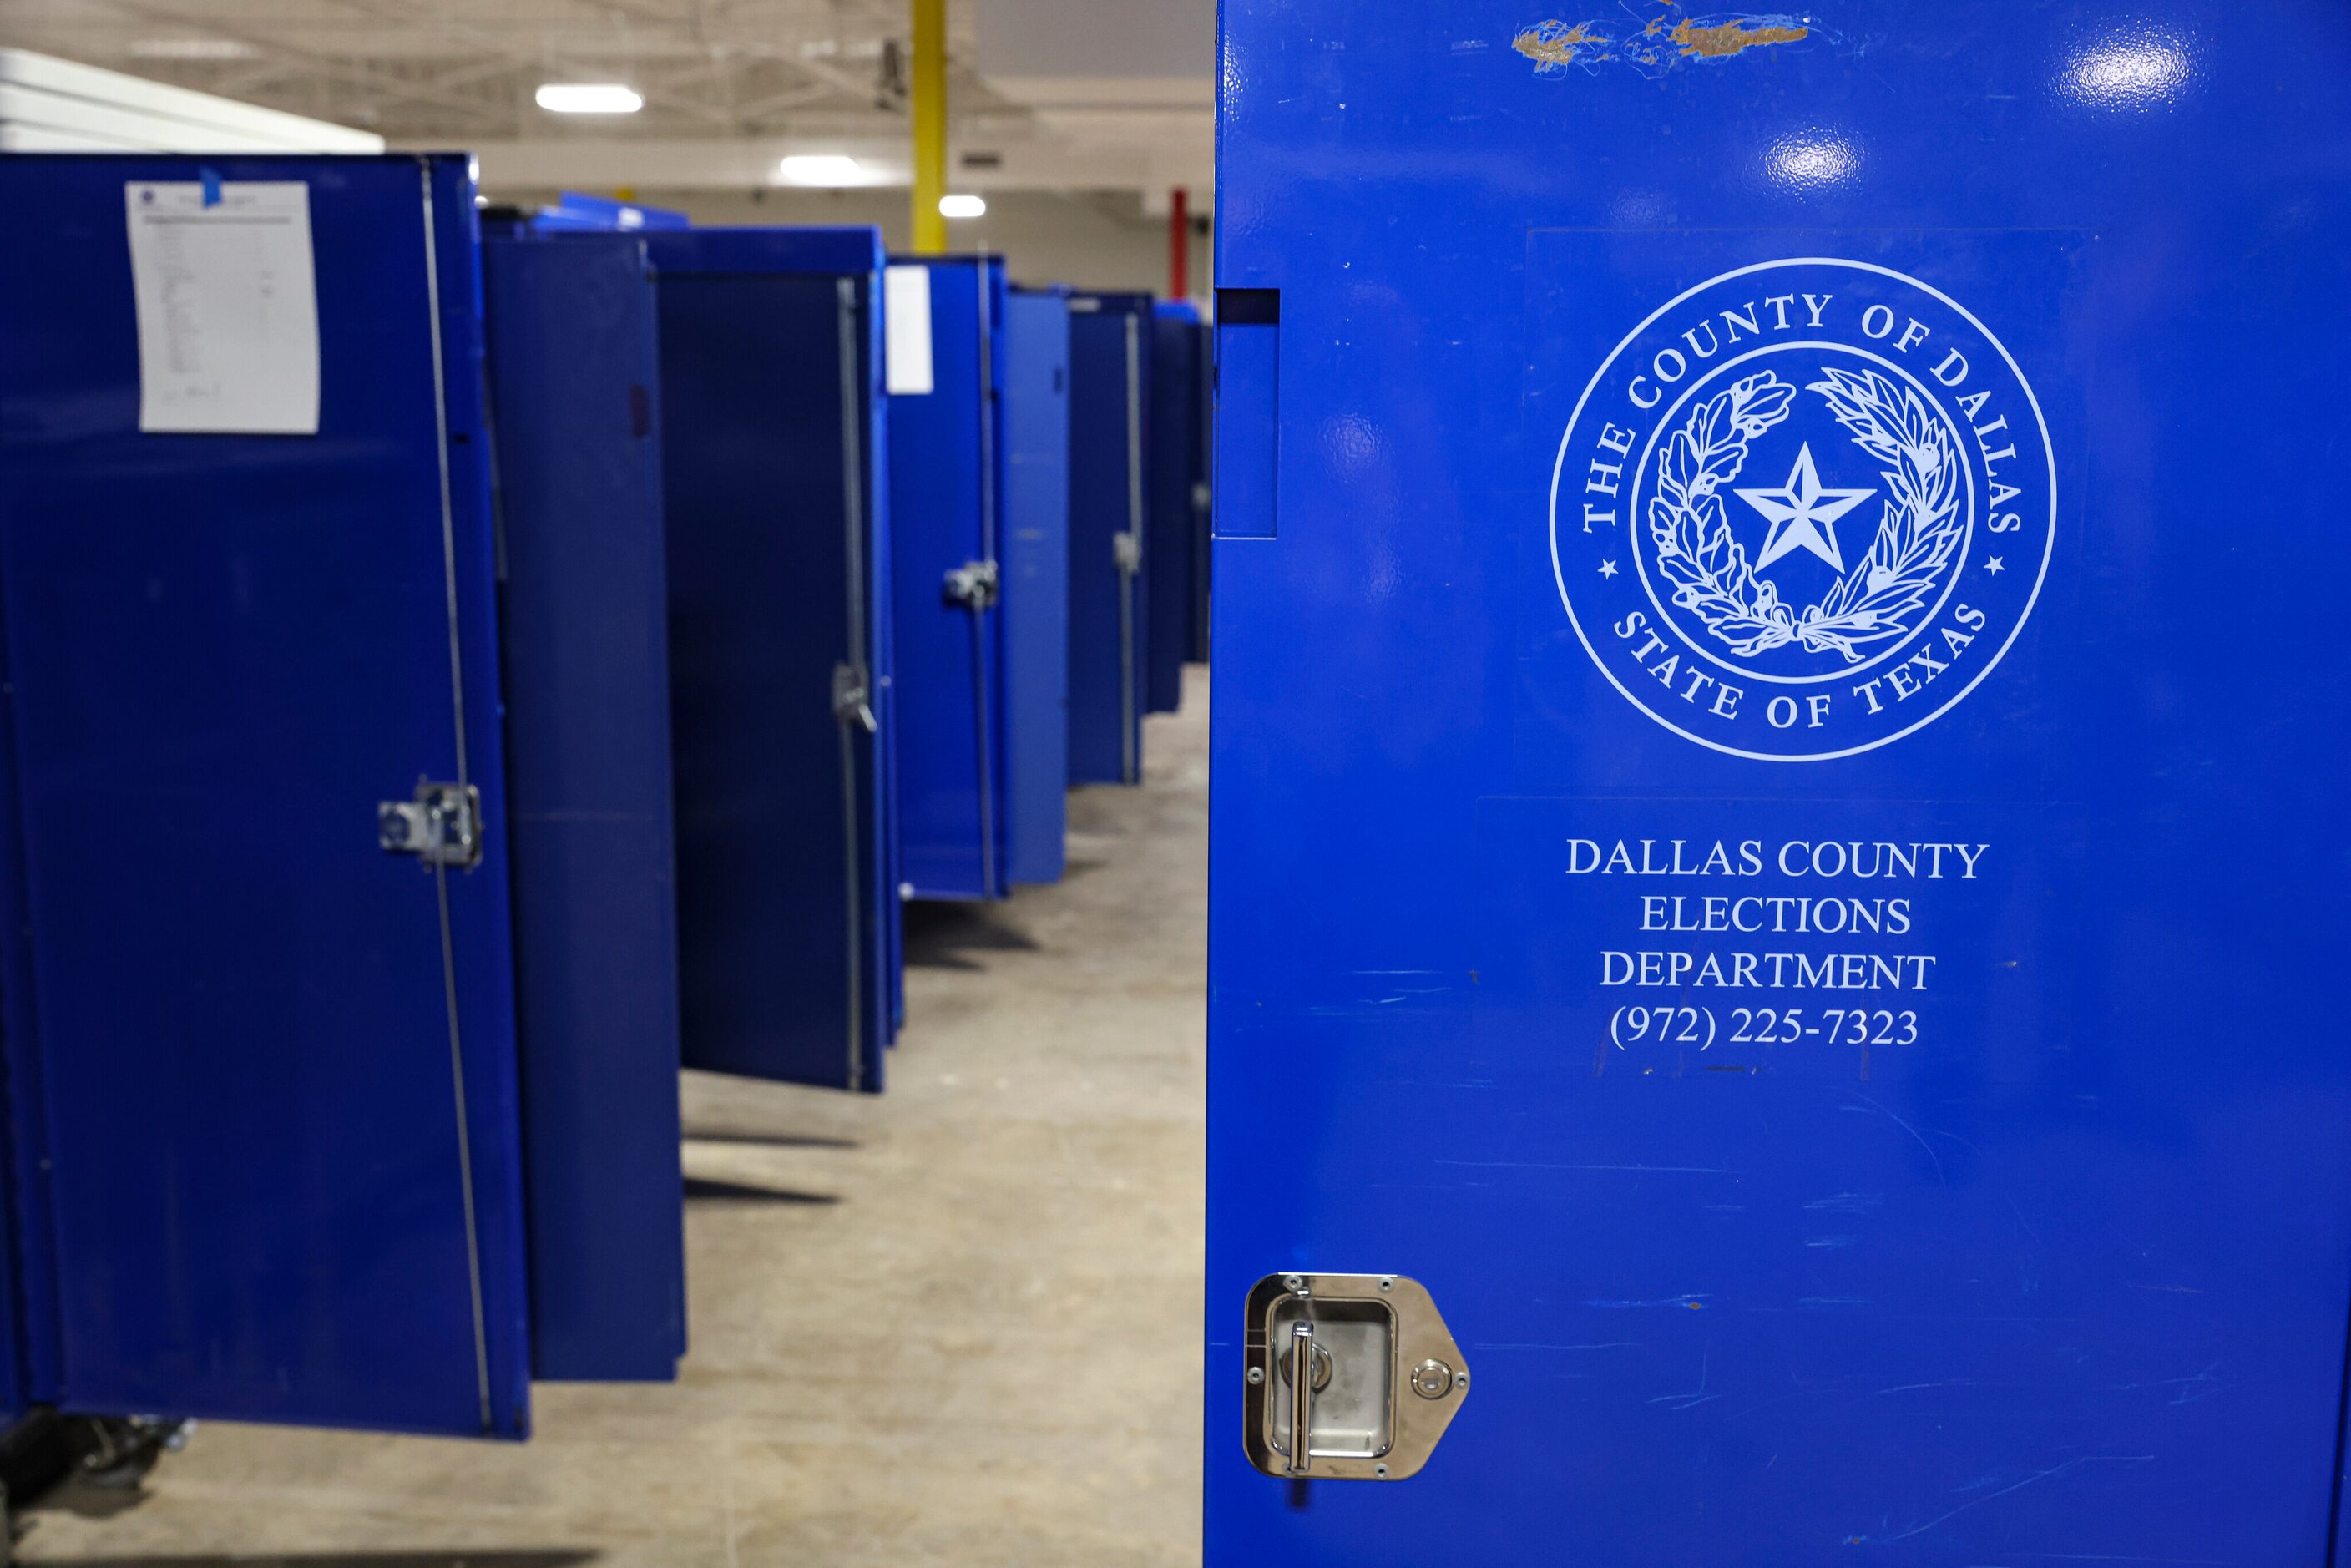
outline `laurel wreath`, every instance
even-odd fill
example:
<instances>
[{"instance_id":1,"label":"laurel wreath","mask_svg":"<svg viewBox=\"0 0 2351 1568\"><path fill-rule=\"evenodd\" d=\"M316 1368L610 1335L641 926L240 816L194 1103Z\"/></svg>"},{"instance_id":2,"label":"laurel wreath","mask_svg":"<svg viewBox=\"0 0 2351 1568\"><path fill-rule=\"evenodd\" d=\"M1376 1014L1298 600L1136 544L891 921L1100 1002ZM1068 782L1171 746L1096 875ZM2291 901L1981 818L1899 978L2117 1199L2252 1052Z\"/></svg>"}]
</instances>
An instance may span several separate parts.
<instances>
[{"instance_id":1,"label":"laurel wreath","mask_svg":"<svg viewBox=\"0 0 2351 1568\"><path fill-rule=\"evenodd\" d=\"M1961 538L1958 458L1949 434L1917 393L1876 372L1823 367L1823 380L1808 384L1859 447L1884 463L1888 497L1871 549L1820 601L1798 609L1781 601L1775 584L1758 578L1729 526L1721 494L1743 467L1750 443L1788 417L1796 389L1769 371L1749 376L1698 406L1667 442L1648 516L1660 573L1672 585L1674 602L1691 612L1736 654L1749 656L1792 643L1814 653L1834 650L1849 663L1861 663L1867 647L1908 634L1911 615L1926 601Z\"/></svg>"}]
</instances>

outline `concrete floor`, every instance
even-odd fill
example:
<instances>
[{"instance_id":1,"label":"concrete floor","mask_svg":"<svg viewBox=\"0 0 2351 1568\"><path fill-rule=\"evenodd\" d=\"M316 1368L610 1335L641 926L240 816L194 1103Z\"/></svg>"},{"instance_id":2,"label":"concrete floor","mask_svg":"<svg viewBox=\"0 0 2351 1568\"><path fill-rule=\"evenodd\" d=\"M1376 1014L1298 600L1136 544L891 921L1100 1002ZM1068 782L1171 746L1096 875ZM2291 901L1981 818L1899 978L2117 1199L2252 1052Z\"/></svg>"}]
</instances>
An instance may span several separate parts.
<instances>
[{"instance_id":1,"label":"concrete floor","mask_svg":"<svg viewBox=\"0 0 2351 1568\"><path fill-rule=\"evenodd\" d=\"M1157 1565L1197 1563L1199 1308L1203 1146L1207 683L1195 669L1184 714L1149 721L1145 787L1073 794L1068 878L993 907L918 907L909 930L908 1023L884 1097L862 1099L695 1073L684 1082L692 1352L674 1386L541 1385L535 1439L522 1447L207 1425L131 1501L74 1491L32 1512L24 1559L92 1563L224 1559L549 1568L580 1563L832 1565Z\"/></svg>"}]
</instances>

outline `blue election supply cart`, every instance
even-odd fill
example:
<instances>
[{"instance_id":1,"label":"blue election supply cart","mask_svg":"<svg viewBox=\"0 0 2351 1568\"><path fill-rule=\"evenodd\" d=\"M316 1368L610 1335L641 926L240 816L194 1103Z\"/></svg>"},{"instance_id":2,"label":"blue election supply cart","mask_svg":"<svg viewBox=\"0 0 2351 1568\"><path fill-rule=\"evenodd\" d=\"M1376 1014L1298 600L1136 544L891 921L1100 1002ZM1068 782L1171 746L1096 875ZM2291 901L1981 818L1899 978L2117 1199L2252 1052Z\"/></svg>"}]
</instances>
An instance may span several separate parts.
<instances>
[{"instance_id":1,"label":"blue election supply cart","mask_svg":"<svg viewBox=\"0 0 2351 1568\"><path fill-rule=\"evenodd\" d=\"M6 750L0 752L0 986L18 1292L10 1300L20 1397L79 1412L214 1417L468 1436L524 1436L531 1366L506 782L474 189L464 157L49 157L0 158L0 199L41 229L0 257L0 608L5 625Z\"/></svg>"},{"instance_id":2,"label":"blue election supply cart","mask_svg":"<svg viewBox=\"0 0 2351 1568\"><path fill-rule=\"evenodd\" d=\"M2351 928L2342 849L2351 663L2342 632L2351 224L2351 20L2338 4L1851 4L1803 13L1228 0L1222 9L1204 1559L1223 1565L2338 1563L2346 1329L2351 1322L2351 1062L2332 998Z\"/></svg>"},{"instance_id":3,"label":"blue election supply cart","mask_svg":"<svg viewBox=\"0 0 2351 1568\"><path fill-rule=\"evenodd\" d=\"M521 1046L534 1375L542 1379L670 1379L685 1347L683 1197L680 1160L678 963L654 278L640 238L622 233L561 233L553 237L489 237L484 248L488 381L503 572L500 614L517 998Z\"/></svg>"},{"instance_id":4,"label":"blue election supply cart","mask_svg":"<svg viewBox=\"0 0 2351 1568\"><path fill-rule=\"evenodd\" d=\"M657 273L684 1057L690 1067L877 1092L894 1015L899 902L887 808L889 534L879 234L871 228L655 231L643 236Z\"/></svg>"},{"instance_id":5,"label":"blue election supply cart","mask_svg":"<svg viewBox=\"0 0 2351 1568\"><path fill-rule=\"evenodd\" d=\"M1005 374L1002 401L1006 454L1002 570L1004 592L1007 782L1009 824L1008 872L1015 883L1058 882L1065 869L1069 731L1070 318L1065 290L1013 291L1005 307Z\"/></svg>"},{"instance_id":6,"label":"blue election supply cart","mask_svg":"<svg viewBox=\"0 0 2351 1568\"><path fill-rule=\"evenodd\" d=\"M1130 294L1076 294L1067 301L1071 319L1069 764L1071 783L1140 783L1142 764L1142 720L1147 705L1148 586L1146 582L1152 319L1151 297Z\"/></svg>"},{"instance_id":7,"label":"blue election supply cart","mask_svg":"<svg viewBox=\"0 0 2351 1568\"><path fill-rule=\"evenodd\" d=\"M1001 561L1005 501L1003 396L1006 285L1000 259L949 258L892 263L887 276L892 578L895 669L896 799L904 894L918 898L994 899L1009 892L1005 622Z\"/></svg>"},{"instance_id":8,"label":"blue election supply cart","mask_svg":"<svg viewBox=\"0 0 2351 1568\"><path fill-rule=\"evenodd\" d=\"M527 215L529 222L542 232L632 232L689 228L691 219L683 212L565 190L554 204L535 208Z\"/></svg>"}]
</instances>

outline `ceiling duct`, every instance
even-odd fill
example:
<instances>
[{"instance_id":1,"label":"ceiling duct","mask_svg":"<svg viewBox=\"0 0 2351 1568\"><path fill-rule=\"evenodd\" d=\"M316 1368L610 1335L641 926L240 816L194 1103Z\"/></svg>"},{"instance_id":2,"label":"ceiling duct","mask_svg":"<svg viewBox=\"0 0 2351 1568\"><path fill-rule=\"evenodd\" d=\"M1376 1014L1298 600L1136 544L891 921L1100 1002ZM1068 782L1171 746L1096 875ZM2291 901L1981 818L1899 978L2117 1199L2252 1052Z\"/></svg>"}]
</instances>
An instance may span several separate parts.
<instances>
[{"instance_id":1,"label":"ceiling duct","mask_svg":"<svg viewBox=\"0 0 2351 1568\"><path fill-rule=\"evenodd\" d=\"M322 121L24 50L0 49L0 152L383 152L384 138Z\"/></svg>"}]
</instances>

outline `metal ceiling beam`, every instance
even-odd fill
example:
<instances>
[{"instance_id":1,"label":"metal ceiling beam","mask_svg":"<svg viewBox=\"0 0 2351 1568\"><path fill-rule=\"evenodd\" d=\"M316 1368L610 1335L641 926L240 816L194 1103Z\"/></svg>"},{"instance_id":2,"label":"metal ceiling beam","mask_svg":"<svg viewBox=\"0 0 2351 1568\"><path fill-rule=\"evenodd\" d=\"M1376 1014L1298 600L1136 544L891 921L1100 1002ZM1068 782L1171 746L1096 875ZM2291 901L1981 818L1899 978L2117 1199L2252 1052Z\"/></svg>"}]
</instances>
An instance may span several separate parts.
<instances>
[{"instance_id":1,"label":"metal ceiling beam","mask_svg":"<svg viewBox=\"0 0 2351 1568\"><path fill-rule=\"evenodd\" d=\"M592 72L597 68L566 57L560 51L544 47L534 50L518 47L496 30L481 27L455 16L434 9L430 19L433 26L445 29L454 37L469 40L476 48L504 60L511 68ZM421 8L412 4L385 4L379 0L328 0L344 9L383 21L402 21L412 25L417 20L414 13Z\"/></svg>"},{"instance_id":2,"label":"metal ceiling beam","mask_svg":"<svg viewBox=\"0 0 2351 1568\"><path fill-rule=\"evenodd\" d=\"M232 60L137 59L139 73L312 114L364 122L404 145L523 149L527 163L558 160L573 183L658 184L664 176L705 188L758 184L774 177L774 158L814 144L851 151L874 171L894 171L908 161L907 103L883 89L873 54L885 42L908 38L904 0L0 0L0 41L118 65L133 41L158 37L223 39L253 57ZM970 0L949 0L950 134L957 144L998 152L1008 159L991 180L963 171L955 179L985 189L1152 189L1175 180L1203 191L1209 184L1206 89L1198 127L1113 89L1078 103L1023 101L975 72ZM601 125L561 122L529 107L534 85L570 72L587 80L626 80L647 96L646 111Z\"/></svg>"},{"instance_id":3,"label":"metal ceiling beam","mask_svg":"<svg viewBox=\"0 0 2351 1568\"><path fill-rule=\"evenodd\" d=\"M224 26L209 17L196 16L142 0L91 0L116 14L184 29L196 36L228 39L280 57L300 60L307 68L325 77L373 92L406 91L408 96L472 118L505 126L512 124L511 116L488 113L473 101L436 91L409 90L406 83L377 74L359 61L298 47L276 38Z\"/></svg>"},{"instance_id":4,"label":"metal ceiling beam","mask_svg":"<svg viewBox=\"0 0 2351 1568\"><path fill-rule=\"evenodd\" d=\"M827 84L816 84L773 94L738 105L737 113L745 122L757 122L771 116L835 97L838 90Z\"/></svg>"}]
</instances>

